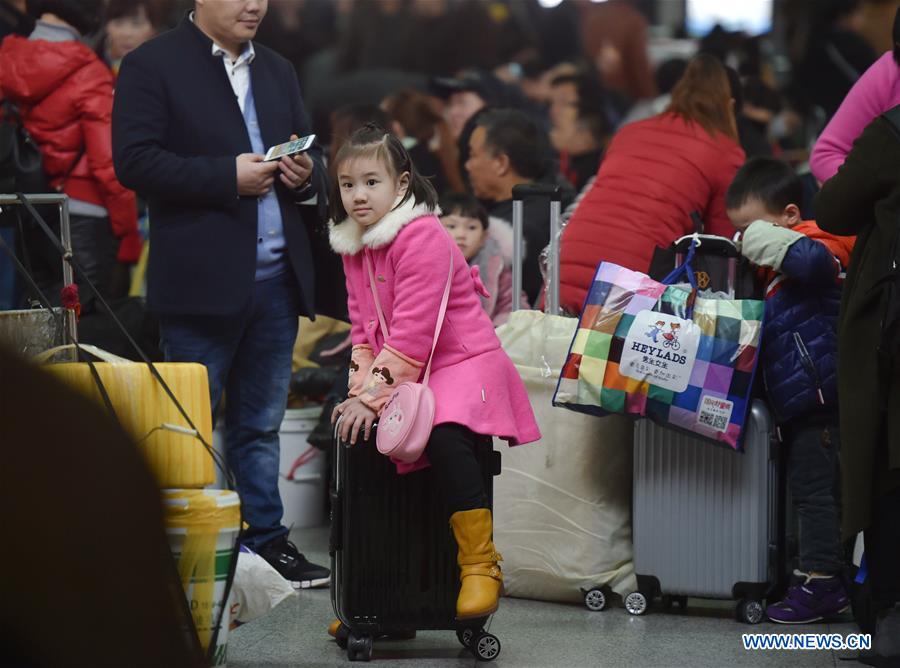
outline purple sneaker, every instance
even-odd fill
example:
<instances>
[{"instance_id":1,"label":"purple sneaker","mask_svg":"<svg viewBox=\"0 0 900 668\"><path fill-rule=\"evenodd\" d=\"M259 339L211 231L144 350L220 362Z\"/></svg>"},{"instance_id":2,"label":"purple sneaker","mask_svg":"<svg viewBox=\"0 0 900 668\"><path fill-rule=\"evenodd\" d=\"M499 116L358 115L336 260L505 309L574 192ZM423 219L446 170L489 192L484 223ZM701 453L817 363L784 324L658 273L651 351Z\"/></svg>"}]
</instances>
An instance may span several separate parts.
<instances>
[{"instance_id":1,"label":"purple sneaker","mask_svg":"<svg viewBox=\"0 0 900 668\"><path fill-rule=\"evenodd\" d=\"M768 606L766 612L769 619L773 622L785 624L805 624L825 619L846 611L849 607L849 598L840 577L813 577L800 571L795 571L796 583L789 588L783 600Z\"/></svg>"}]
</instances>

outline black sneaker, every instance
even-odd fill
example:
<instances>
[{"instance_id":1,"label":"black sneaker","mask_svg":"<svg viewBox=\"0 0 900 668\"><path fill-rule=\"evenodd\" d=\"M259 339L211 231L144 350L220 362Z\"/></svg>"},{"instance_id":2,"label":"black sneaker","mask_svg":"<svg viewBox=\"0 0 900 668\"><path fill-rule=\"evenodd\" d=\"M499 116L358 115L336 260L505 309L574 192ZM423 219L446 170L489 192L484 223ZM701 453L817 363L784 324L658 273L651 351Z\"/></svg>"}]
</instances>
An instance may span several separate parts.
<instances>
[{"instance_id":1,"label":"black sneaker","mask_svg":"<svg viewBox=\"0 0 900 668\"><path fill-rule=\"evenodd\" d=\"M258 550L258 554L262 557L297 588L316 588L328 586L330 582L330 572L327 568L311 563L298 551L296 547L285 535L267 543Z\"/></svg>"}]
</instances>

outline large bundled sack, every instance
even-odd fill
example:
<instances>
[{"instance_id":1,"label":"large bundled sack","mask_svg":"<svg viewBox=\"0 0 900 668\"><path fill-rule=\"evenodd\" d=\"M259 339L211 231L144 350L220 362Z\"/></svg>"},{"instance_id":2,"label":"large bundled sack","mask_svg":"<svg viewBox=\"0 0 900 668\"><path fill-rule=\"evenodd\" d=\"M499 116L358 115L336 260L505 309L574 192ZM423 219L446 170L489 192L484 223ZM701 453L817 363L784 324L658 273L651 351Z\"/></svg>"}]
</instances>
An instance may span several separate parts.
<instances>
[{"instance_id":1,"label":"large bundled sack","mask_svg":"<svg viewBox=\"0 0 900 668\"><path fill-rule=\"evenodd\" d=\"M583 590L605 586L622 595L637 587L633 569L630 511L632 464L632 423L620 415L602 419L572 413L552 406L552 399L578 320L534 311L518 311L496 332L525 383L543 438L539 443L512 449L499 442L503 464L502 475L496 477L494 490L495 542L502 555L506 594L533 599L576 602L582 600Z\"/></svg>"}]
</instances>

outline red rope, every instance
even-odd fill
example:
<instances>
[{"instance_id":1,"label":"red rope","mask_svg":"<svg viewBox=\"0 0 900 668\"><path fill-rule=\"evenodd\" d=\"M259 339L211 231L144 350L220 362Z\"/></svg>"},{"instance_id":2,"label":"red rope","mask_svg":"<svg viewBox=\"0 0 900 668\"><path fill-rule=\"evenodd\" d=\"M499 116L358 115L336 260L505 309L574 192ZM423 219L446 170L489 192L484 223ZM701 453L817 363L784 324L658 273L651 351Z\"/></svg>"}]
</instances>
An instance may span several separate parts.
<instances>
[{"instance_id":1,"label":"red rope","mask_svg":"<svg viewBox=\"0 0 900 668\"><path fill-rule=\"evenodd\" d=\"M77 284L72 284L62 288L61 293L61 304L63 308L75 311L76 321L80 318L82 307L79 297L79 290Z\"/></svg>"}]
</instances>

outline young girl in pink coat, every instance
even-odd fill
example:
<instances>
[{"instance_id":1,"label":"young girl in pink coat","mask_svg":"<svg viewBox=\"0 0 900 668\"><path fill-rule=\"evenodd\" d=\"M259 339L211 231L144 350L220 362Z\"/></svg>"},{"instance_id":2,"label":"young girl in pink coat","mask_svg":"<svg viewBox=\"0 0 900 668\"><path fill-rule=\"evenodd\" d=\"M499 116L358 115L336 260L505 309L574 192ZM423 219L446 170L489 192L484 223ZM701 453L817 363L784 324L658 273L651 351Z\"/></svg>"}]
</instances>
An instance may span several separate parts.
<instances>
[{"instance_id":1,"label":"young girl in pink coat","mask_svg":"<svg viewBox=\"0 0 900 668\"><path fill-rule=\"evenodd\" d=\"M353 343L348 399L336 408L333 420L342 415L341 437L355 445L361 433L368 440L372 426L398 383L420 380L427 363L452 257L452 282L445 318L433 357L429 386L435 394L435 423L424 456L413 465L397 465L401 474L431 464L451 512L450 521L458 546L461 585L456 614L461 619L487 616L497 610L502 578L492 538L492 519L474 449L485 436L499 436L514 446L541 438L524 386L500 343L478 297L475 279L462 253L445 231L435 213L437 196L429 182L418 174L400 140L371 123L355 133L337 154L333 171L337 176L330 203L332 218L330 240L332 248L343 256ZM390 336L384 339L371 291L366 261L372 262L376 287Z\"/></svg>"}]
</instances>

